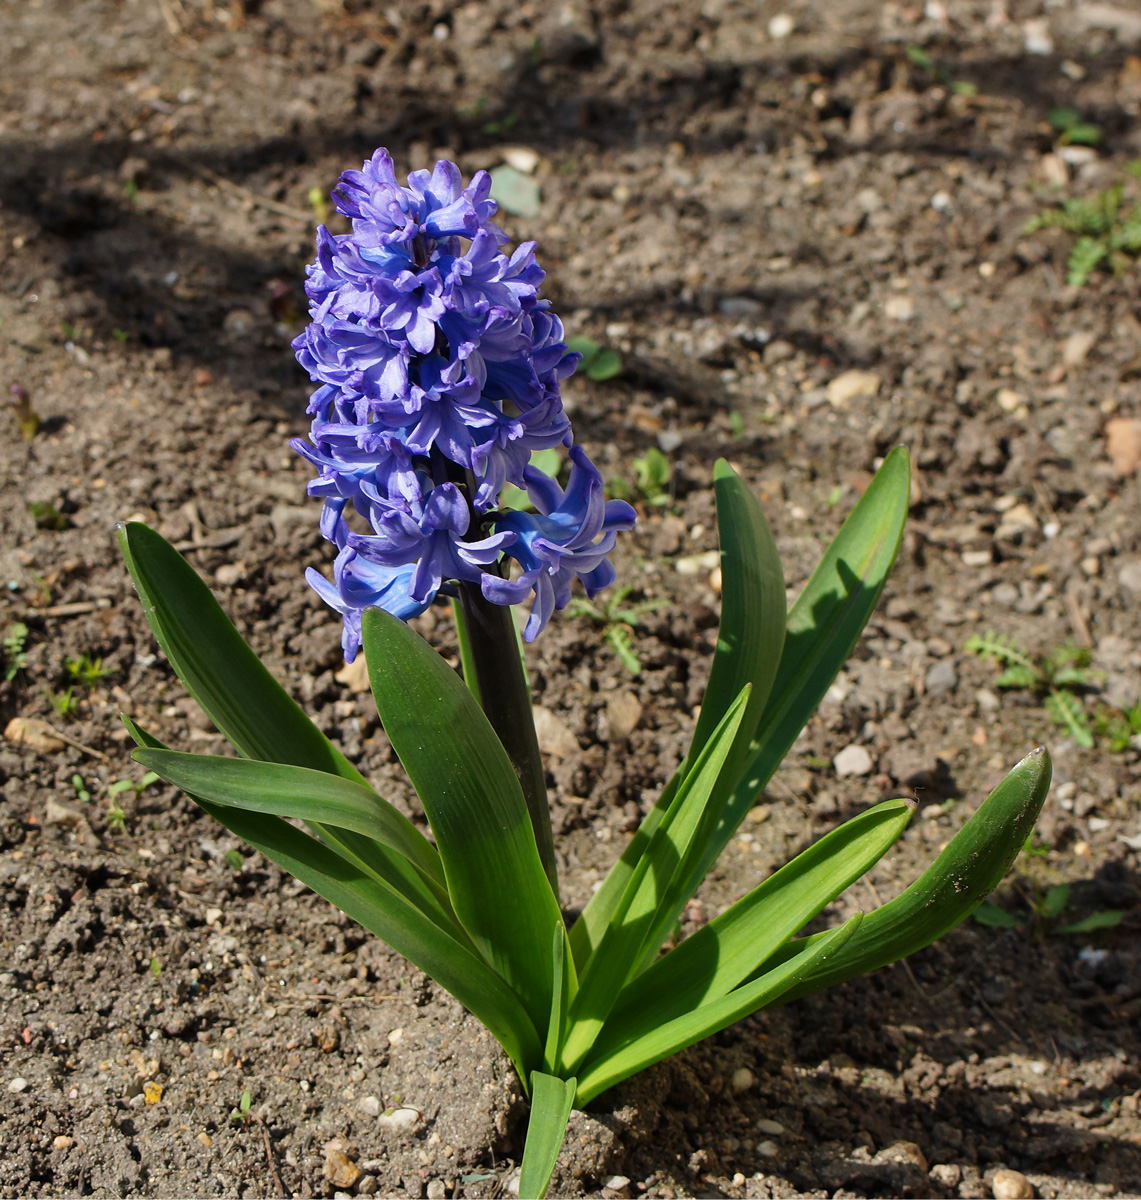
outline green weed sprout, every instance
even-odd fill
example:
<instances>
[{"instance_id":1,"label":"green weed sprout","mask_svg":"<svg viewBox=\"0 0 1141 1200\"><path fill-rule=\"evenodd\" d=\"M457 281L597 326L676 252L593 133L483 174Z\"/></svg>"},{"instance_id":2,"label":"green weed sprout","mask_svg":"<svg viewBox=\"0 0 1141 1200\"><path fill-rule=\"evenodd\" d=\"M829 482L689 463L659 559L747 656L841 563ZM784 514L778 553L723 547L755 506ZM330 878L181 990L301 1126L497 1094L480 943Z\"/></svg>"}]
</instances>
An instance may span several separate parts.
<instances>
[{"instance_id":1,"label":"green weed sprout","mask_svg":"<svg viewBox=\"0 0 1141 1200\"><path fill-rule=\"evenodd\" d=\"M1070 884L1062 883L1041 891L1029 898L1030 904L1029 918L1038 936L1057 935L1082 935L1117 926L1125 915L1120 910L1097 910L1080 919L1061 923L1064 914L1070 906L1071 894ZM1004 929L1020 929L1026 918L988 901L980 905L973 915L977 923L990 927Z\"/></svg>"},{"instance_id":2,"label":"green weed sprout","mask_svg":"<svg viewBox=\"0 0 1141 1200\"><path fill-rule=\"evenodd\" d=\"M1035 658L1007 637L988 631L985 635L971 637L963 646L968 652L997 661L1005 668L995 681L997 688L1028 690L1041 698L1044 708L1053 721L1067 731L1077 744L1088 749L1094 745L1089 716L1079 694L1080 690L1094 685L1101 675L1090 668L1091 656L1088 650L1069 644L1056 647L1046 655Z\"/></svg>"},{"instance_id":3,"label":"green weed sprout","mask_svg":"<svg viewBox=\"0 0 1141 1200\"><path fill-rule=\"evenodd\" d=\"M620 374L623 369L623 361L619 352L611 348L604 348L596 340L584 335L569 338L567 344L568 350L582 355L581 368L584 374L593 381L602 382L614 378Z\"/></svg>"},{"instance_id":4,"label":"green weed sprout","mask_svg":"<svg viewBox=\"0 0 1141 1200\"><path fill-rule=\"evenodd\" d=\"M634 589L631 585L615 588L612 596L600 603L575 597L570 600L565 611L569 617L584 617L603 626L603 636L627 671L634 676L641 675L642 666L633 644L633 634L641 622L642 617L665 606L666 601L649 599L626 604L627 599Z\"/></svg>"},{"instance_id":5,"label":"green weed sprout","mask_svg":"<svg viewBox=\"0 0 1141 1200\"><path fill-rule=\"evenodd\" d=\"M790 610L775 542L754 495L723 460L714 470L722 577L722 620L705 693L688 755L579 917L563 921L556 872L547 869L540 848L552 839L547 809L529 808L519 776L536 766L504 748L483 706L502 702L503 665L519 655L512 627L492 656L475 654L459 611L466 682L407 624L377 607L364 610L361 637L381 722L423 805L434 843L387 801L307 718L242 640L194 569L160 536L139 523L120 527L121 546L152 631L177 674L240 757L177 754L127 717L139 762L194 798L210 815L419 966L484 1023L509 1055L531 1104L519 1195L540 1198L549 1186L571 1109L588 1105L624 1079L749 1015L886 965L926 946L970 916L1001 880L1033 830L1052 772L1046 748L1035 749L1013 768L920 878L890 902L826 931L804 936L803 927L874 865L902 833L916 805L908 798L879 803L831 831L693 935L662 953L681 913L816 709L875 608L899 546L909 502L909 457L898 448L889 455Z\"/></svg>"},{"instance_id":6,"label":"green weed sprout","mask_svg":"<svg viewBox=\"0 0 1141 1200\"><path fill-rule=\"evenodd\" d=\"M4 636L3 644L4 680L10 684L27 664L28 656L26 644L29 631L27 625L21 622L16 622L9 626Z\"/></svg>"},{"instance_id":7,"label":"green weed sprout","mask_svg":"<svg viewBox=\"0 0 1141 1200\"><path fill-rule=\"evenodd\" d=\"M72 679L90 688L106 676L116 673L117 668L104 666L102 659L85 654L74 657L68 657L65 661L65 666Z\"/></svg>"},{"instance_id":8,"label":"green weed sprout","mask_svg":"<svg viewBox=\"0 0 1141 1200\"><path fill-rule=\"evenodd\" d=\"M1078 236L1067 259L1067 284L1077 287L1084 286L1098 267L1105 262L1117 276L1130 268L1141 251L1141 203L1124 204L1125 183L1118 183L1087 197L1071 197L1059 208L1047 209L1031 218L1023 230L1029 234L1045 228L1059 228ZM1126 170L1134 179L1141 179L1141 159L1128 164Z\"/></svg>"}]
</instances>

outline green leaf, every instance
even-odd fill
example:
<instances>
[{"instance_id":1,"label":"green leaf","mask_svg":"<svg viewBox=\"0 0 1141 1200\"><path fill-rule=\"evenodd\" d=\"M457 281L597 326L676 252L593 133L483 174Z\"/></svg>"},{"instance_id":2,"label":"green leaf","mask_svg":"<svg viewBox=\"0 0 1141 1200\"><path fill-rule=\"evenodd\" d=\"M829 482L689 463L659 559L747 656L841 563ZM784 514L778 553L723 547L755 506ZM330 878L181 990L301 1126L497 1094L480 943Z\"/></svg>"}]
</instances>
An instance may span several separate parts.
<instances>
[{"instance_id":1,"label":"green leaf","mask_svg":"<svg viewBox=\"0 0 1141 1200\"><path fill-rule=\"evenodd\" d=\"M859 928L863 914L858 913L843 925L822 935L810 945L801 943L796 954L755 980L751 980L722 998L660 1026L651 1028L618 1050L587 1060L580 1074L577 1098L583 1107L599 1094L631 1075L726 1027L736 1021L780 999L812 969L823 970L834 955L839 954Z\"/></svg>"},{"instance_id":2,"label":"green leaf","mask_svg":"<svg viewBox=\"0 0 1141 1200\"><path fill-rule=\"evenodd\" d=\"M552 960L553 972L551 1011L544 1053L544 1070L554 1071L557 1066L562 1047L569 1004L578 987L572 958L570 954L565 924L560 920L556 925L553 932Z\"/></svg>"},{"instance_id":3,"label":"green leaf","mask_svg":"<svg viewBox=\"0 0 1141 1200\"><path fill-rule=\"evenodd\" d=\"M821 562L789 612L782 656L740 783L727 804L721 824L707 846L704 861L710 865L722 851L800 733L838 673L875 608L899 548L910 499L910 467L906 448L898 447L890 453L826 551Z\"/></svg>"},{"instance_id":4,"label":"green leaf","mask_svg":"<svg viewBox=\"0 0 1141 1200\"><path fill-rule=\"evenodd\" d=\"M1015 929L1021 925L1021 918L1016 914L1011 913L989 902L983 902L973 913L974 920L984 926L1003 929Z\"/></svg>"},{"instance_id":5,"label":"green leaf","mask_svg":"<svg viewBox=\"0 0 1141 1200\"><path fill-rule=\"evenodd\" d=\"M1061 934L1082 934L1113 927L1119 924L1123 918L1123 912L1116 910L1106 910L1096 912L1078 921L1059 928L1057 932Z\"/></svg>"},{"instance_id":6,"label":"green leaf","mask_svg":"<svg viewBox=\"0 0 1141 1200\"><path fill-rule=\"evenodd\" d=\"M531 1076L532 1101L519 1182L519 1196L541 1200L545 1197L554 1171L576 1095L576 1079L566 1080L534 1070Z\"/></svg>"},{"instance_id":7,"label":"green leaf","mask_svg":"<svg viewBox=\"0 0 1141 1200\"><path fill-rule=\"evenodd\" d=\"M597 357L601 350L600 343L586 335L579 335L567 339L566 345L569 352L581 354L582 358L580 366L586 367Z\"/></svg>"},{"instance_id":8,"label":"green leaf","mask_svg":"<svg viewBox=\"0 0 1141 1200\"><path fill-rule=\"evenodd\" d=\"M1052 768L1046 747L1040 747L1022 759L988 797L923 876L892 901L868 914L858 934L826 967L815 970L786 996L789 1001L889 964L928 946L973 913L1003 878L1032 831L1049 790ZM820 934L786 943L765 967L796 953Z\"/></svg>"},{"instance_id":9,"label":"green leaf","mask_svg":"<svg viewBox=\"0 0 1141 1200\"><path fill-rule=\"evenodd\" d=\"M240 636L199 576L166 540L143 524L129 523L118 528L119 542L150 626L177 675L235 749L246 758L306 768L335 775L367 787L367 781L302 712ZM450 925L450 918L441 915L439 900L430 896L420 875L403 856L377 841L350 830L324 830L314 825L314 831L343 856L393 885L414 902L423 902L428 913Z\"/></svg>"},{"instance_id":10,"label":"green leaf","mask_svg":"<svg viewBox=\"0 0 1141 1200\"><path fill-rule=\"evenodd\" d=\"M574 1070L595 1040L649 936L653 935L676 874L683 863L742 721L749 697L749 685L745 685L735 704L727 712L683 782L642 857L638 861L598 945L583 965L578 993L569 1009L567 1034L561 1062L564 1073Z\"/></svg>"},{"instance_id":11,"label":"green leaf","mask_svg":"<svg viewBox=\"0 0 1141 1200\"><path fill-rule=\"evenodd\" d=\"M508 165L503 165L493 169L491 173L491 197L499 203L503 210L514 215L526 218L537 218L542 212L541 188L536 180Z\"/></svg>"},{"instance_id":12,"label":"green leaf","mask_svg":"<svg viewBox=\"0 0 1141 1200\"><path fill-rule=\"evenodd\" d=\"M395 616L373 607L362 616L363 639L374 695L383 726L422 803L434 833L455 914L484 958L520 995L537 1028L546 1028L551 1006L551 928L562 916L541 862L521 786L508 757L477 701L452 669L428 643Z\"/></svg>"},{"instance_id":13,"label":"green leaf","mask_svg":"<svg viewBox=\"0 0 1141 1200\"><path fill-rule=\"evenodd\" d=\"M444 891L444 877L437 851L407 818L370 788L330 774L292 766L232 758L177 753L171 750L135 750L134 759L185 791L215 803L352 830L374 839L409 860L436 889Z\"/></svg>"},{"instance_id":14,"label":"green leaf","mask_svg":"<svg viewBox=\"0 0 1141 1200\"><path fill-rule=\"evenodd\" d=\"M1045 895L1041 907L1041 916L1047 920L1053 920L1059 917L1069 904L1070 888L1068 884L1063 883L1050 888Z\"/></svg>"},{"instance_id":15,"label":"green leaf","mask_svg":"<svg viewBox=\"0 0 1141 1200\"><path fill-rule=\"evenodd\" d=\"M536 1027L511 988L477 955L457 939L457 935L435 923L393 887L371 875L329 847L278 817L245 811L192 796L202 808L241 839L286 870L427 973L476 1016L501 1043L524 1080L542 1055ZM161 750L167 749L138 725L124 718L126 726L140 746Z\"/></svg>"},{"instance_id":16,"label":"green leaf","mask_svg":"<svg viewBox=\"0 0 1141 1200\"><path fill-rule=\"evenodd\" d=\"M1093 737L1089 727L1089 719L1081 700L1071 693L1060 690L1054 690L1045 698L1043 705L1053 721L1067 730L1077 745L1087 749L1093 747Z\"/></svg>"},{"instance_id":17,"label":"green leaf","mask_svg":"<svg viewBox=\"0 0 1141 1200\"><path fill-rule=\"evenodd\" d=\"M144 525L132 522L118 527L119 543L152 630L174 671L225 737L245 757L306 767L364 783L364 778L302 712L240 636L197 573L167 541Z\"/></svg>"},{"instance_id":18,"label":"green leaf","mask_svg":"<svg viewBox=\"0 0 1141 1200\"><path fill-rule=\"evenodd\" d=\"M612 348L607 348L600 351L586 367L586 374L592 381L603 382L613 378L620 374L623 368L623 361L620 354Z\"/></svg>"},{"instance_id":19,"label":"green leaf","mask_svg":"<svg viewBox=\"0 0 1141 1200\"><path fill-rule=\"evenodd\" d=\"M784 866L738 902L637 976L623 991L591 1054L599 1054L626 1041L646 1027L659 1025L724 996L744 980L781 945L872 867L901 835L916 806L912 800L891 800L880 804L839 826Z\"/></svg>"},{"instance_id":20,"label":"green leaf","mask_svg":"<svg viewBox=\"0 0 1141 1200\"><path fill-rule=\"evenodd\" d=\"M743 735L732 750L715 799L693 844L694 848L687 870L679 874L658 926L663 938L721 848L712 837L749 751L749 740L770 695L784 641L786 603L783 571L772 534L753 493L723 459L715 463L714 478L722 572L722 609L717 646L687 762L694 761L745 685L753 687L741 724ZM687 768L684 763L570 932L576 962L582 965L604 932L634 870L653 837Z\"/></svg>"}]
</instances>

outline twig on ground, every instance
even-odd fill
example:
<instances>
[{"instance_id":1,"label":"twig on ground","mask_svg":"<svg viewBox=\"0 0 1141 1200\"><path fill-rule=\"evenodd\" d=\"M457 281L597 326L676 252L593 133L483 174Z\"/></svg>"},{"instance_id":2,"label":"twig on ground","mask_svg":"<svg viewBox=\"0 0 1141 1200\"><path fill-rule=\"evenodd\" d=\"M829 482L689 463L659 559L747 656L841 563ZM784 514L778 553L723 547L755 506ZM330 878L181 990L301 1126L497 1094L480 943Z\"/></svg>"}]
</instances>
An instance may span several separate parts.
<instances>
[{"instance_id":1,"label":"twig on ground","mask_svg":"<svg viewBox=\"0 0 1141 1200\"><path fill-rule=\"evenodd\" d=\"M242 185L237 184L207 167L199 165L194 167L195 172L221 190L250 203L307 225L315 223L314 214L293 208L264 196L253 190Z\"/></svg>"}]
</instances>

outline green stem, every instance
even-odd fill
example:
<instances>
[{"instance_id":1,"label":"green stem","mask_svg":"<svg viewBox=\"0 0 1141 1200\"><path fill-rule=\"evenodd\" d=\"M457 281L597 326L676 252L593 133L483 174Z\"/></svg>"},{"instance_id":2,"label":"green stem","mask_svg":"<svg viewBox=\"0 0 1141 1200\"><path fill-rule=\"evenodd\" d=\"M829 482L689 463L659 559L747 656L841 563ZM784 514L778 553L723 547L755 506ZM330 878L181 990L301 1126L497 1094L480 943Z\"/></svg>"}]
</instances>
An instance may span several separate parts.
<instances>
[{"instance_id":1,"label":"green stem","mask_svg":"<svg viewBox=\"0 0 1141 1200\"><path fill-rule=\"evenodd\" d=\"M469 660L474 670L475 692L487 717L507 752L520 782L527 805L540 857L556 898L559 892L545 776L535 730L528 685L522 657L518 649L513 609L509 606L494 604L484 598L478 585L460 582L460 598L468 645L464 666L466 670Z\"/></svg>"},{"instance_id":2,"label":"green stem","mask_svg":"<svg viewBox=\"0 0 1141 1200\"><path fill-rule=\"evenodd\" d=\"M452 598L451 604L456 630L462 673L465 682L477 701L480 701L479 685L475 667L467 625L462 607L458 599Z\"/></svg>"}]
</instances>

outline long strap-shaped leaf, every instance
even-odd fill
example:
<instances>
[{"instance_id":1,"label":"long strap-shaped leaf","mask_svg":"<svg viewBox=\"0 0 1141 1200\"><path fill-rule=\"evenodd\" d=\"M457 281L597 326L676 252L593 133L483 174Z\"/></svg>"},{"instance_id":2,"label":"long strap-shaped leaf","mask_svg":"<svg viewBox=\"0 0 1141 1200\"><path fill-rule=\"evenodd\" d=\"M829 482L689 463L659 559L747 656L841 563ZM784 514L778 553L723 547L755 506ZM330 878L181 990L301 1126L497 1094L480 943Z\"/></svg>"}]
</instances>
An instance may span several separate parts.
<instances>
[{"instance_id":1,"label":"long strap-shaped leaf","mask_svg":"<svg viewBox=\"0 0 1141 1200\"><path fill-rule=\"evenodd\" d=\"M783 654L766 709L754 736L754 749L715 838L710 841L698 880L721 852L815 710L845 662L877 604L899 549L910 500L910 467L907 449L899 447L892 450L826 551L816 570L789 612Z\"/></svg>"},{"instance_id":2,"label":"long strap-shaped leaf","mask_svg":"<svg viewBox=\"0 0 1141 1200\"><path fill-rule=\"evenodd\" d=\"M306 768L239 758L185 754L167 750L135 750L135 759L177 787L214 803L351 830L370 837L406 858L416 867L438 900L449 906L443 872L437 851L404 815L370 788L339 776Z\"/></svg>"},{"instance_id":3,"label":"long strap-shaped leaf","mask_svg":"<svg viewBox=\"0 0 1141 1200\"><path fill-rule=\"evenodd\" d=\"M1019 762L977 810L923 876L893 900L867 915L859 933L830 961L815 968L784 998L790 1001L894 962L933 943L968 917L1005 876L1032 830L1047 796L1052 772L1051 759L1045 747L1038 748ZM820 934L788 942L759 970L764 971L810 945Z\"/></svg>"},{"instance_id":4,"label":"long strap-shaped leaf","mask_svg":"<svg viewBox=\"0 0 1141 1200\"><path fill-rule=\"evenodd\" d=\"M238 752L245 757L306 767L365 783L363 776L310 721L243 640L197 573L160 534L134 521L118 527L120 545L152 631L179 678Z\"/></svg>"},{"instance_id":5,"label":"long strap-shaped leaf","mask_svg":"<svg viewBox=\"0 0 1141 1200\"><path fill-rule=\"evenodd\" d=\"M862 915L857 913L845 924L821 936L820 940L756 980L748 982L720 999L657 1027L647 1028L644 1033L619 1049L587 1060L579 1074L577 1099L582 1106L616 1083L722 1029L745 1016L773 1003L800 980L806 972L838 952L858 928Z\"/></svg>"},{"instance_id":6,"label":"long strap-shaped leaf","mask_svg":"<svg viewBox=\"0 0 1141 1200\"><path fill-rule=\"evenodd\" d=\"M561 1063L564 1075L574 1070L591 1048L623 986L650 929L654 927L664 894L685 858L738 731L748 704L750 689L747 683L697 758L642 859L636 867L607 930L582 973L578 993L570 1007Z\"/></svg>"},{"instance_id":7,"label":"long strap-shaped leaf","mask_svg":"<svg viewBox=\"0 0 1141 1200\"><path fill-rule=\"evenodd\" d=\"M397 890L346 860L332 849L278 817L218 804L192 794L192 798L216 820L340 909L425 972L448 991L489 1029L509 1055L524 1080L542 1055L536 1028L514 992L484 961L404 898ZM166 748L138 726L128 726L143 745L156 749Z\"/></svg>"},{"instance_id":8,"label":"long strap-shaped leaf","mask_svg":"<svg viewBox=\"0 0 1141 1200\"><path fill-rule=\"evenodd\" d=\"M436 840L455 914L485 959L518 992L537 1027L546 1029L552 1002L551 928L562 917L542 865L520 783L503 748L473 694L433 648L403 622L381 609L368 609L363 616L363 638L374 695L385 730L423 804Z\"/></svg>"},{"instance_id":9,"label":"long strap-shaped leaf","mask_svg":"<svg viewBox=\"0 0 1141 1200\"><path fill-rule=\"evenodd\" d=\"M177 675L238 753L250 759L294 765L330 773L366 786L364 778L303 713L240 636L200 577L164 538L140 523L119 526L119 542L150 626ZM425 890L422 881L406 859L382 843L350 830L327 831L314 827L316 833L351 861L364 863L416 903Z\"/></svg>"},{"instance_id":10,"label":"long strap-shaped leaf","mask_svg":"<svg viewBox=\"0 0 1141 1200\"><path fill-rule=\"evenodd\" d=\"M545 1197L554 1171L576 1095L576 1080L572 1078L566 1080L534 1070L531 1077L531 1108L519 1182L518 1196L527 1200L541 1200Z\"/></svg>"},{"instance_id":11,"label":"long strap-shaped leaf","mask_svg":"<svg viewBox=\"0 0 1141 1200\"><path fill-rule=\"evenodd\" d=\"M724 459L713 467L722 577L722 609L716 650L687 761L692 764L746 683L753 689L741 725L742 734L730 755L718 787L718 799L709 805L693 847L703 847L721 820L724 805L748 754L749 740L766 705L781 658L785 635L786 597L783 571L772 533L754 495ZM672 800L676 785L685 775L685 763L665 791L570 932L576 962L582 967L603 935L633 871ZM691 893L683 892L693 869L679 872L670 896L664 903L660 925L668 930ZM655 953L661 938L650 949Z\"/></svg>"},{"instance_id":12,"label":"long strap-shaped leaf","mask_svg":"<svg viewBox=\"0 0 1141 1200\"><path fill-rule=\"evenodd\" d=\"M592 1051L592 1057L624 1044L646 1029L679 1017L729 993L838 895L863 875L898 839L916 806L912 800L893 800L882 803L838 827L796 857L726 911L640 974L625 988Z\"/></svg>"}]
</instances>

